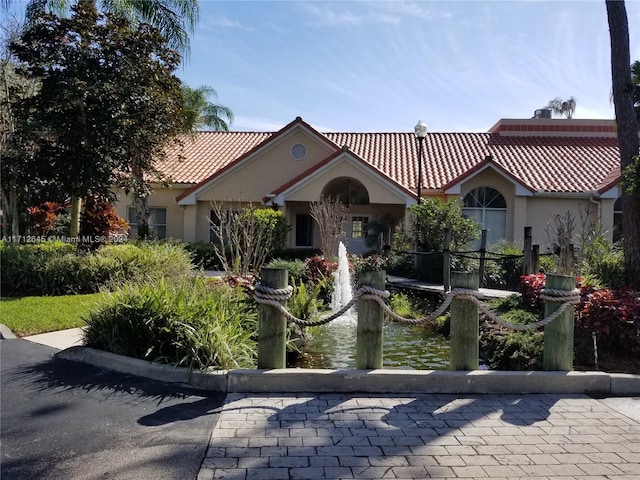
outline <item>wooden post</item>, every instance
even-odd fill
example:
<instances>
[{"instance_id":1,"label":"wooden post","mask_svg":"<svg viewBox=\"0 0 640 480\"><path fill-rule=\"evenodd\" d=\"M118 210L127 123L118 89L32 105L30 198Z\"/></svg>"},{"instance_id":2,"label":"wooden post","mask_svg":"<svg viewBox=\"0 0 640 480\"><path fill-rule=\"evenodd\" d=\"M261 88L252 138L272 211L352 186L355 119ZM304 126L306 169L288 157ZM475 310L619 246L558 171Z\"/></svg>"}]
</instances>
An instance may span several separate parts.
<instances>
[{"instance_id":1,"label":"wooden post","mask_svg":"<svg viewBox=\"0 0 640 480\"><path fill-rule=\"evenodd\" d=\"M259 311L258 338L258 369L263 369L286 368L286 340L287 324L285 316L275 307L269 305L259 304ZM288 270L279 268L262 268L261 273L261 281L264 286L276 289L286 288L288 277ZM287 302L282 301L283 305Z\"/></svg>"},{"instance_id":2,"label":"wooden post","mask_svg":"<svg viewBox=\"0 0 640 480\"><path fill-rule=\"evenodd\" d=\"M539 273L540 245L533 245L532 248L531 272L531 273L535 274Z\"/></svg>"},{"instance_id":3,"label":"wooden post","mask_svg":"<svg viewBox=\"0 0 640 480\"><path fill-rule=\"evenodd\" d=\"M384 312L382 308L375 300L359 299L357 305L358 318L357 322L356 365L356 369L375 369L382 368L383 364L383 336ZM386 273L383 269L378 271L364 271L360 273L359 278L358 286L367 285L379 290L384 290L385 286Z\"/></svg>"},{"instance_id":4,"label":"wooden post","mask_svg":"<svg viewBox=\"0 0 640 480\"><path fill-rule=\"evenodd\" d=\"M479 281L478 285L481 287L484 283L484 277L486 258L487 236L487 229L482 229L481 239L480 254L479 271L478 275Z\"/></svg>"},{"instance_id":5,"label":"wooden post","mask_svg":"<svg viewBox=\"0 0 640 480\"><path fill-rule=\"evenodd\" d=\"M450 256L450 252L451 232L449 228L445 228L443 231L444 235L443 244L443 285L445 293L449 291L451 285Z\"/></svg>"},{"instance_id":6,"label":"wooden post","mask_svg":"<svg viewBox=\"0 0 640 480\"><path fill-rule=\"evenodd\" d=\"M532 272L532 227L524 227L524 233L523 256L523 275L530 275Z\"/></svg>"},{"instance_id":7,"label":"wooden post","mask_svg":"<svg viewBox=\"0 0 640 480\"><path fill-rule=\"evenodd\" d=\"M477 306L467 300L459 299L453 299L450 308L450 329L451 337L450 370L476 370L479 366L479 316ZM453 287L478 290L478 277L474 274L454 272L452 276Z\"/></svg>"},{"instance_id":8,"label":"wooden post","mask_svg":"<svg viewBox=\"0 0 640 480\"><path fill-rule=\"evenodd\" d=\"M561 370L564 371L569 371L573 369L574 314L574 306L569 306L560 316L545 326L544 331L543 362L543 369L549 371ZM546 288L572 291L575 287L575 278L571 276L556 275L548 274L546 277ZM547 317L559 308L563 302L560 298L558 302L545 301L545 317Z\"/></svg>"}]
</instances>

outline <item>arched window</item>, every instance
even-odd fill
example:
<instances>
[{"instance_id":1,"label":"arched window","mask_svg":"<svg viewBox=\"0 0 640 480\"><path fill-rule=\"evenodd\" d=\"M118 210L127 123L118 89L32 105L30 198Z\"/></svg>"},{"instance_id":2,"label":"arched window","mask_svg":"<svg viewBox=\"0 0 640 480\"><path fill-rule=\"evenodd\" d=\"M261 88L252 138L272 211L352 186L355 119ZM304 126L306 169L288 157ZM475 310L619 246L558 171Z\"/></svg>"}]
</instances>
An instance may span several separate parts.
<instances>
[{"instance_id":1,"label":"arched window","mask_svg":"<svg viewBox=\"0 0 640 480\"><path fill-rule=\"evenodd\" d=\"M358 179L347 177L340 177L334 179L327 183L322 192L322 197L329 198L327 197L337 198L343 203L347 205L369 205L369 196L366 188Z\"/></svg>"},{"instance_id":2,"label":"arched window","mask_svg":"<svg viewBox=\"0 0 640 480\"><path fill-rule=\"evenodd\" d=\"M478 187L468 193L464 198L464 204L462 212L466 217L473 218L481 224L483 229L487 229L487 240L489 244L506 239L506 213L507 211L505 198L500 192L493 188L489 187Z\"/></svg>"},{"instance_id":3,"label":"arched window","mask_svg":"<svg viewBox=\"0 0 640 480\"><path fill-rule=\"evenodd\" d=\"M614 204L613 230L613 238L612 238L614 242L621 240L623 236L623 224L622 197L619 197Z\"/></svg>"}]
</instances>

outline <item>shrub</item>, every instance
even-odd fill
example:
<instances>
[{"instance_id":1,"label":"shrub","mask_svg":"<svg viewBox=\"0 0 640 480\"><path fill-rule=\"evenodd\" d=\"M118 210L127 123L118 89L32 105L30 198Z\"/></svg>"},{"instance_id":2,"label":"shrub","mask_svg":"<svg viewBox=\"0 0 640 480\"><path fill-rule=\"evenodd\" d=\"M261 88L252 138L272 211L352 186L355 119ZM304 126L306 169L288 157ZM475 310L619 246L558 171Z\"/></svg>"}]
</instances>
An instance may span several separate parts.
<instances>
[{"instance_id":1,"label":"shrub","mask_svg":"<svg viewBox=\"0 0 640 480\"><path fill-rule=\"evenodd\" d=\"M480 346L482 358L490 368L498 370L534 370L542 368L543 333L537 330L533 330L520 332L498 326L491 322L482 322L481 327ZM539 319L537 314L523 309L519 303L517 296L514 295L491 303L492 307L502 318L510 323L518 325L527 325L535 322Z\"/></svg>"},{"instance_id":2,"label":"shrub","mask_svg":"<svg viewBox=\"0 0 640 480\"><path fill-rule=\"evenodd\" d=\"M103 288L114 288L121 282L139 282L154 278L178 278L192 275L193 266L189 255L180 245L171 243L116 244L103 246L94 252L89 253L78 250L75 244L49 241L37 244L16 245L0 244L1 263L0 279L3 296L46 295L60 295L76 293L94 293Z\"/></svg>"},{"instance_id":3,"label":"shrub","mask_svg":"<svg viewBox=\"0 0 640 480\"><path fill-rule=\"evenodd\" d=\"M0 286L3 296L9 296L55 294L47 291L46 266L53 259L74 253L76 249L75 245L67 243L54 241L41 243L16 245L0 242Z\"/></svg>"},{"instance_id":4,"label":"shrub","mask_svg":"<svg viewBox=\"0 0 640 480\"><path fill-rule=\"evenodd\" d=\"M624 255L622 250L614 250L605 253L593 259L588 268L588 272L599 280L599 284L610 288L617 289L624 287L626 284L624 266Z\"/></svg>"},{"instance_id":5,"label":"shrub","mask_svg":"<svg viewBox=\"0 0 640 480\"><path fill-rule=\"evenodd\" d=\"M534 274L530 275L524 275L520 277L520 284L517 291L521 294L522 302L524 307L533 311L539 311L542 307L542 303L540 300L540 294L546 283L546 276L543 274Z\"/></svg>"},{"instance_id":6,"label":"shrub","mask_svg":"<svg viewBox=\"0 0 640 480\"><path fill-rule=\"evenodd\" d=\"M537 331L519 332L508 331L510 332L495 333L488 335L483 335L481 339L481 347L486 363L491 369L500 370L538 370L542 368L543 339L543 334Z\"/></svg>"},{"instance_id":7,"label":"shrub","mask_svg":"<svg viewBox=\"0 0 640 480\"><path fill-rule=\"evenodd\" d=\"M594 291L586 296L586 299L581 307L578 325L589 332L596 332L599 349L610 353L629 352L636 355L640 353L640 299L635 293L628 289L615 290L604 289Z\"/></svg>"},{"instance_id":8,"label":"shrub","mask_svg":"<svg viewBox=\"0 0 640 480\"><path fill-rule=\"evenodd\" d=\"M272 268L280 268L287 269L289 277L289 282L293 287L306 279L306 272L307 264L302 260L287 260L278 258L267 263L266 266Z\"/></svg>"},{"instance_id":9,"label":"shrub","mask_svg":"<svg viewBox=\"0 0 640 480\"><path fill-rule=\"evenodd\" d=\"M184 244L185 250L191 254L192 261L196 268L206 270L222 270L222 265L216 254L214 245L209 243L199 242L189 242Z\"/></svg>"},{"instance_id":10,"label":"shrub","mask_svg":"<svg viewBox=\"0 0 640 480\"><path fill-rule=\"evenodd\" d=\"M331 275L337 268L337 263L328 261L323 257L315 256L307 259L306 266L306 271L305 273L307 281L312 283L325 282L329 281L332 278Z\"/></svg>"},{"instance_id":11,"label":"shrub","mask_svg":"<svg viewBox=\"0 0 640 480\"><path fill-rule=\"evenodd\" d=\"M523 259L522 256L522 249L512 244L502 242L490 247L491 252L504 257L499 260L485 262L484 285L489 288L495 288L500 287L508 289L516 289L519 283L522 270ZM490 252L488 255L493 256Z\"/></svg>"},{"instance_id":12,"label":"shrub","mask_svg":"<svg viewBox=\"0 0 640 480\"><path fill-rule=\"evenodd\" d=\"M113 273L110 283L125 282L143 282L152 279L169 278L175 280L192 275L194 267L190 253L179 243L155 241L143 241L145 242L108 245L102 247L94 254L97 256L117 263L118 267L117 271Z\"/></svg>"},{"instance_id":13,"label":"shrub","mask_svg":"<svg viewBox=\"0 0 640 480\"><path fill-rule=\"evenodd\" d=\"M293 290L291 298L287 301L287 310L294 316L303 320L316 320L321 312L326 310L326 306L321 297L321 291L323 287L323 282L319 283L309 288L304 282L301 281L297 284L293 285Z\"/></svg>"},{"instance_id":14,"label":"shrub","mask_svg":"<svg viewBox=\"0 0 640 480\"><path fill-rule=\"evenodd\" d=\"M111 294L105 294L103 301L86 319L85 341L88 346L135 358L198 369L255 368L255 343L254 336L257 328L255 308L241 288L232 288L222 284L210 288L201 279L196 278L177 282L161 280L139 284L130 284Z\"/></svg>"},{"instance_id":15,"label":"shrub","mask_svg":"<svg viewBox=\"0 0 640 480\"><path fill-rule=\"evenodd\" d=\"M412 229L420 231L423 243L422 247L426 251L440 251L443 247L443 228L449 228L451 233L451 248L455 250L479 237L481 228L479 223L462 215L462 203L457 199L453 199L447 202L437 197L423 199L421 204L409 207L415 215Z\"/></svg>"}]
</instances>

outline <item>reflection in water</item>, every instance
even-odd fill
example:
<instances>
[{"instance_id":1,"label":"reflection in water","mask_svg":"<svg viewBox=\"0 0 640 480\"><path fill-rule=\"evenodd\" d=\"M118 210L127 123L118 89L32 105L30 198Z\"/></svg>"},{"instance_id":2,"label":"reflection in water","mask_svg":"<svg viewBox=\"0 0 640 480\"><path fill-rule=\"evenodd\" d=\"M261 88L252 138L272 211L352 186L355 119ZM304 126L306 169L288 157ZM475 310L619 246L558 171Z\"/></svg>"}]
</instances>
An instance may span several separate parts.
<instances>
[{"instance_id":1,"label":"reflection in water","mask_svg":"<svg viewBox=\"0 0 640 480\"><path fill-rule=\"evenodd\" d=\"M449 365L449 342L440 336L433 334L423 327L408 326L390 322L385 325L383 332L383 367L426 370L439 369L447 369ZM311 329L311 340L304 347L305 354L298 360L296 366L310 368L355 368L357 317L354 306L347 313L326 325ZM336 312L350 301L353 295L346 248L342 242L339 242L338 266L334 275L334 286L331 304L332 311Z\"/></svg>"},{"instance_id":2,"label":"reflection in water","mask_svg":"<svg viewBox=\"0 0 640 480\"><path fill-rule=\"evenodd\" d=\"M449 341L441 336L436 335L421 327L406 326L390 322L385 324L383 335L383 368L421 369L419 370L448 369L449 365ZM306 355L303 364L297 365L309 368L355 368L357 318L353 316L344 316L326 325L314 328L309 342L304 348Z\"/></svg>"}]
</instances>

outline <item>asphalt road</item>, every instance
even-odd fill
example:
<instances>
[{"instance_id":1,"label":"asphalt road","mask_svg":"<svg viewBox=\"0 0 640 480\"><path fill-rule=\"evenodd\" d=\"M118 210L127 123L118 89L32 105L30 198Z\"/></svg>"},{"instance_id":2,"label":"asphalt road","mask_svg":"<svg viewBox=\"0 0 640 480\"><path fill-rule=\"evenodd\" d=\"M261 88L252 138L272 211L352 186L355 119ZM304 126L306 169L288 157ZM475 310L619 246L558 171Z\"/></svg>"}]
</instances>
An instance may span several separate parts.
<instances>
[{"instance_id":1,"label":"asphalt road","mask_svg":"<svg viewBox=\"0 0 640 480\"><path fill-rule=\"evenodd\" d=\"M159 479L181 480L196 479L218 411L224 400L224 394L201 391L109 371L84 364L58 359L52 356L58 350L20 339L0 340L1 368L1 416L0 420L1 454L0 478L4 480L53 479L75 480L116 479L132 480Z\"/></svg>"}]
</instances>

